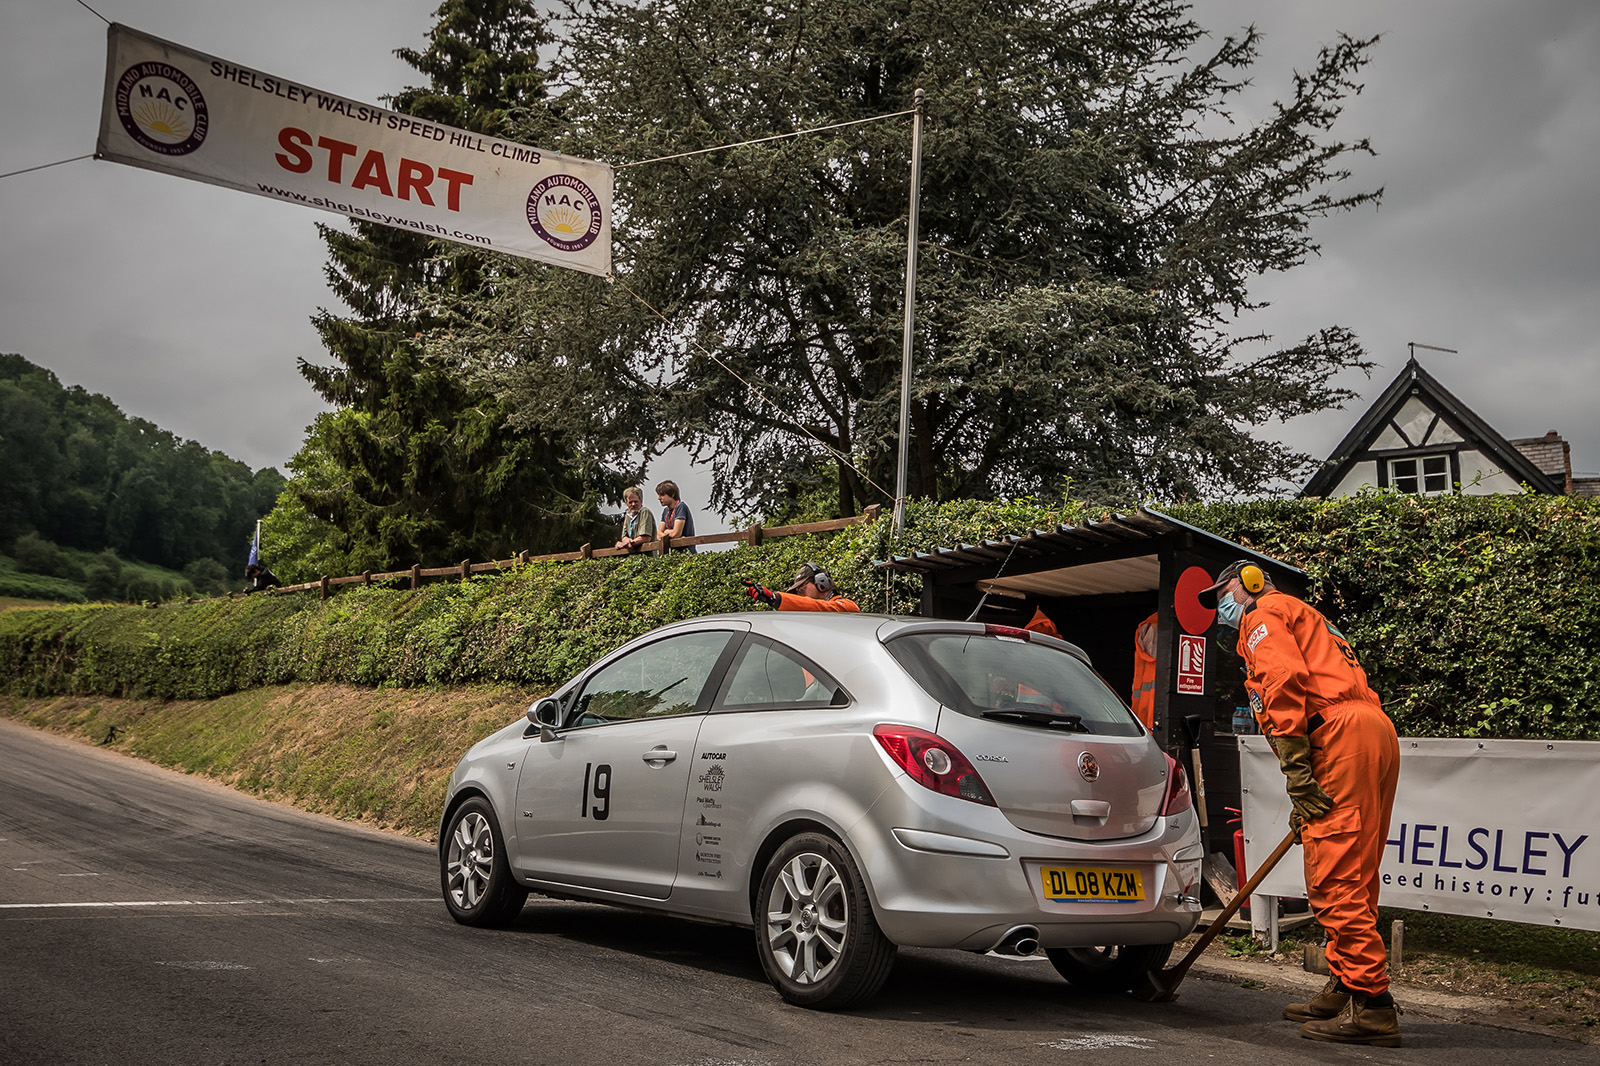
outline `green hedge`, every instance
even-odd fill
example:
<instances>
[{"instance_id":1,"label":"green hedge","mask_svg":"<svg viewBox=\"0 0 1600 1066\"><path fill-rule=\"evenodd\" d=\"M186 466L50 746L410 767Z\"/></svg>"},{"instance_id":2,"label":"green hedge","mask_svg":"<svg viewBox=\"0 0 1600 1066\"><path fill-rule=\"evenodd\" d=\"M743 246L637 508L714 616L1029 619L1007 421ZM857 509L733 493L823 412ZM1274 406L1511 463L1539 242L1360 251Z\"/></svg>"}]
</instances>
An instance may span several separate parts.
<instances>
[{"instance_id":1,"label":"green hedge","mask_svg":"<svg viewBox=\"0 0 1600 1066\"><path fill-rule=\"evenodd\" d=\"M739 578L782 584L801 561L816 560L832 570L842 590L868 610L915 611L919 580L874 570L873 559L1080 519L1080 505L1047 508L1025 501L911 506L903 535L890 543L888 519L828 537L787 538L725 552L531 565L515 571L408 590L351 588L320 604L313 593L214 601L156 608L75 607L0 612L0 683L17 695L91 694L205 698L260 685L293 681L340 681L369 685L504 683L546 689L627 639L679 617L748 608ZM1164 508L1174 516L1305 568L1313 578L1312 599L1340 621L1402 731L1411 735L1600 737L1600 501L1564 497L1513 496L1420 498L1370 493L1331 501L1277 501Z\"/></svg>"}]
</instances>

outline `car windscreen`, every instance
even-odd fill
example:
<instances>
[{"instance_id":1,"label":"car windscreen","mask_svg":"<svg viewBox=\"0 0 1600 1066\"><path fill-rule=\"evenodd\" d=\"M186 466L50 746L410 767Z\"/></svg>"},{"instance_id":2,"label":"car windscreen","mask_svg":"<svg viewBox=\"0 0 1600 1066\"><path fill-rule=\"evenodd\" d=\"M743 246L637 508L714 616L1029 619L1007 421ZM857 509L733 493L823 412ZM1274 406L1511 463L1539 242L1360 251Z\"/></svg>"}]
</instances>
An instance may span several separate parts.
<instances>
[{"instance_id":1,"label":"car windscreen","mask_svg":"<svg viewBox=\"0 0 1600 1066\"><path fill-rule=\"evenodd\" d=\"M950 708L971 716L1108 736L1138 736L1144 731L1130 711L1089 666L1064 650L1012 638L966 633L918 633L892 639L885 647L923 689Z\"/></svg>"}]
</instances>

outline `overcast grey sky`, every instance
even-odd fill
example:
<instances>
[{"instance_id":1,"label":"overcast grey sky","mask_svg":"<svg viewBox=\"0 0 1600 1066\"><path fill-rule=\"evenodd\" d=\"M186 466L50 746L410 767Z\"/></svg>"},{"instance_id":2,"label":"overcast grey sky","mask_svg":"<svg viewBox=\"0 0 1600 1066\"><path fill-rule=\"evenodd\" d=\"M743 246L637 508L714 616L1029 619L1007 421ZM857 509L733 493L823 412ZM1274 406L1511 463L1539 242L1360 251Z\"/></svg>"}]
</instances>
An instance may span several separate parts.
<instances>
[{"instance_id":1,"label":"overcast grey sky","mask_svg":"<svg viewBox=\"0 0 1600 1066\"><path fill-rule=\"evenodd\" d=\"M1359 163L1354 185L1387 188L1383 206L1323 221L1316 229L1324 254L1302 268L1261 280L1255 292L1275 305L1247 323L1286 344L1333 322L1354 328L1378 365L1352 409L1299 419L1278 430L1294 447L1325 456L1405 362L1407 340L1461 350L1458 356L1422 353L1422 363L1455 394L1509 438L1559 431L1571 442L1575 470L1600 471L1600 5L1590 0L1344 0L1201 0L1194 15L1218 36L1253 22L1266 34L1250 110L1286 93L1293 69L1309 69L1319 43L1382 32L1361 96L1349 105L1335 132L1346 139L1369 137L1379 155ZM323 249L313 224L336 216L112 163L87 160L0 181L0 351L17 352L72 384L109 395L124 410L256 466L284 464L321 405L295 370L296 359L322 356L309 318L319 306L341 309L322 282ZM372 101L418 79L391 51L422 44L436 0L89 0L107 19L359 101ZM105 24L73 0L6 0L0 7L0 92L10 103L0 124L0 173L93 152L104 78ZM692 506L705 499L706 476L673 457L656 464L649 477L678 477Z\"/></svg>"}]
</instances>

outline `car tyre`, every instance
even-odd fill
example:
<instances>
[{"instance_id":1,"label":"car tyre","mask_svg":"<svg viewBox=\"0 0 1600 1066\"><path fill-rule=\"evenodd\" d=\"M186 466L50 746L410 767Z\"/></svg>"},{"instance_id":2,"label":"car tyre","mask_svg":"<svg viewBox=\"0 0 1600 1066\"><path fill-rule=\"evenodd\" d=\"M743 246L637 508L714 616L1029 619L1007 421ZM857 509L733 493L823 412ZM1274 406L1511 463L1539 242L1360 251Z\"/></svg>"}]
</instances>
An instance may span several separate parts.
<instances>
[{"instance_id":1,"label":"car tyre","mask_svg":"<svg viewBox=\"0 0 1600 1066\"><path fill-rule=\"evenodd\" d=\"M1129 992L1147 972L1162 970L1170 956L1173 944L1168 943L1148 945L1118 945L1094 947L1047 948L1046 954L1058 973L1076 988L1085 992L1103 994Z\"/></svg>"},{"instance_id":2,"label":"car tyre","mask_svg":"<svg viewBox=\"0 0 1600 1066\"><path fill-rule=\"evenodd\" d=\"M868 999L881 988L894 964L897 947L882 933L876 921L863 877L849 853L838 841L818 833L802 833L784 842L762 871L756 903L757 952L766 975L782 997L791 1004L821 1010L844 1008Z\"/></svg>"},{"instance_id":3,"label":"car tyre","mask_svg":"<svg viewBox=\"0 0 1600 1066\"><path fill-rule=\"evenodd\" d=\"M526 901L528 891L516 883L509 868L503 840L492 809L481 796L464 800L454 811L440 845L441 888L447 909L458 923L480 927L494 927L508 925L518 914Z\"/></svg>"}]
</instances>

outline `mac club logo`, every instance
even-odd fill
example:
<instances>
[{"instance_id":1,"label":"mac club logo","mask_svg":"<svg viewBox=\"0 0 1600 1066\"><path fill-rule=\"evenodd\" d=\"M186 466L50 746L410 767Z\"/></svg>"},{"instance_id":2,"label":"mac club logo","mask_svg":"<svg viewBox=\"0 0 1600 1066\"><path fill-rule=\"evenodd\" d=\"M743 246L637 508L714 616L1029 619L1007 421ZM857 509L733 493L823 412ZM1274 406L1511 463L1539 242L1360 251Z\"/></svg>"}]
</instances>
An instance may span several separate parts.
<instances>
[{"instance_id":1,"label":"mac club logo","mask_svg":"<svg viewBox=\"0 0 1600 1066\"><path fill-rule=\"evenodd\" d=\"M114 102L120 122L130 137L146 149L167 156L187 155L202 146L209 128L209 113L204 98L195 82L183 71L165 62L147 61L130 66L117 81Z\"/></svg>"},{"instance_id":2,"label":"mac club logo","mask_svg":"<svg viewBox=\"0 0 1600 1066\"><path fill-rule=\"evenodd\" d=\"M558 174L545 179L534 186L527 200L527 219L531 227L540 238L557 249L566 252L579 252L594 243L601 231L602 213L598 198L584 182L570 175Z\"/></svg>"}]
</instances>

